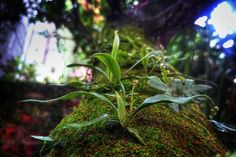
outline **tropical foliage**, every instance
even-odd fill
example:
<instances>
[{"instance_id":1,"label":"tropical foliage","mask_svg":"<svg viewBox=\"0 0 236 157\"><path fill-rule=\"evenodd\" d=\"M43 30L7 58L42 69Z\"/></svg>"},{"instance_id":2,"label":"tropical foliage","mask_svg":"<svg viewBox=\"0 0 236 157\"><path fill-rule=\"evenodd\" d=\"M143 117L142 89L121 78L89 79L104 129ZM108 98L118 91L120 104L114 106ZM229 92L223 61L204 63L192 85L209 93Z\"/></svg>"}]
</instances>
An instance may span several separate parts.
<instances>
[{"instance_id":1,"label":"tropical foliage","mask_svg":"<svg viewBox=\"0 0 236 157\"><path fill-rule=\"evenodd\" d=\"M118 62L120 39L116 30L111 53L95 53L92 58L99 61L97 67L91 64L87 65L83 65L91 68L95 70L94 81L88 84L84 83L74 83L70 84L85 90L75 91L61 97L49 100L35 100L31 99L20 101L23 102L27 102L48 103L60 100L68 100L76 98L79 96L92 97L106 103L112 110L111 114L106 113L92 120L79 123L68 124L63 128L70 128L79 129L93 125L102 121L116 123L126 130L142 144L145 145L145 142L140 135L137 129L130 126L130 123L138 113L150 106L158 104L168 104L174 111L179 112L180 106L184 104L200 102L206 98L213 102L207 95L199 94L212 87L200 84L194 84L194 80L187 79L181 80L177 78L168 76L169 70L165 69L163 71L163 66L157 64L163 64L159 58L164 55L159 51L153 51L149 53L144 52L152 48L142 47L141 51L144 53L143 57L134 64L129 70L124 72ZM142 82L146 82L145 84L155 88L157 92L162 92L162 94L158 94L154 96L148 95L142 96L141 93L134 93L139 83L138 79ZM125 72L128 73L134 69L136 65L141 62L146 72L144 76L138 76L126 77L124 76ZM153 69L149 71L157 71L152 68L159 68L163 81L158 76L148 76L149 69ZM33 136L32 137L46 141L53 141L51 137ZM159 60L154 64L148 65L150 57ZM138 101L139 97L142 97L143 102L139 103ZM81 64L73 64L69 66L81 66ZM102 83L96 80L102 79ZM83 87L87 85L87 88Z\"/></svg>"}]
</instances>

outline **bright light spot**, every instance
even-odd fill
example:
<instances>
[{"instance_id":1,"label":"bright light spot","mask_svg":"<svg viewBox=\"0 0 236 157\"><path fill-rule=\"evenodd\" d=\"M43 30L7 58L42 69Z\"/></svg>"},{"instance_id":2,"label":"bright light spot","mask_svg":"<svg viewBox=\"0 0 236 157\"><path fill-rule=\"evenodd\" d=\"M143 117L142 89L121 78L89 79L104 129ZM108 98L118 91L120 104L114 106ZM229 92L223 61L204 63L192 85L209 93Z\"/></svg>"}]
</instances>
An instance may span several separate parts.
<instances>
[{"instance_id":1,"label":"bright light spot","mask_svg":"<svg viewBox=\"0 0 236 157\"><path fill-rule=\"evenodd\" d=\"M212 36L215 37L217 36L217 32L216 31L212 33Z\"/></svg>"},{"instance_id":2,"label":"bright light spot","mask_svg":"<svg viewBox=\"0 0 236 157\"><path fill-rule=\"evenodd\" d=\"M133 2L133 5L137 6L139 3L137 0Z\"/></svg>"},{"instance_id":3,"label":"bright light spot","mask_svg":"<svg viewBox=\"0 0 236 157\"><path fill-rule=\"evenodd\" d=\"M208 19L208 24L212 24L214 27L217 33L220 38L224 38L228 35L233 34L235 31L236 33L236 14L232 7L228 2L225 1L217 5L217 7L212 11L211 15L211 19L209 21Z\"/></svg>"},{"instance_id":4,"label":"bright light spot","mask_svg":"<svg viewBox=\"0 0 236 157\"><path fill-rule=\"evenodd\" d=\"M230 40L226 41L223 45L224 48L231 48L234 44L234 42L231 38Z\"/></svg>"},{"instance_id":5,"label":"bright light spot","mask_svg":"<svg viewBox=\"0 0 236 157\"><path fill-rule=\"evenodd\" d=\"M233 81L236 85L236 77Z\"/></svg>"},{"instance_id":6,"label":"bright light spot","mask_svg":"<svg viewBox=\"0 0 236 157\"><path fill-rule=\"evenodd\" d=\"M211 40L210 43L210 47L212 48L216 46L216 45L219 41L220 40L216 38L216 39Z\"/></svg>"},{"instance_id":7,"label":"bright light spot","mask_svg":"<svg viewBox=\"0 0 236 157\"><path fill-rule=\"evenodd\" d=\"M208 18L207 16L203 16L199 18L193 23L196 25L200 26L201 27L205 27L206 26L206 22Z\"/></svg>"},{"instance_id":8,"label":"bright light spot","mask_svg":"<svg viewBox=\"0 0 236 157\"><path fill-rule=\"evenodd\" d=\"M54 34L52 33L56 31L56 28L54 24L45 22L46 23L39 22L34 23L36 24L31 24L28 29L26 40L25 38L24 52L21 58L26 64L31 64L33 63L37 65L35 65L36 73L36 80L40 82L44 82L44 80L48 78L51 81L55 82L59 82L60 77L62 76L65 68L64 56L58 52L57 45L57 41L56 37L52 36L45 38L45 36L41 35L40 36L40 32L45 31L45 30L49 32L49 34Z\"/></svg>"},{"instance_id":9,"label":"bright light spot","mask_svg":"<svg viewBox=\"0 0 236 157\"><path fill-rule=\"evenodd\" d=\"M65 3L65 7L66 11L70 11L73 7L73 5L71 1L72 0L66 0Z\"/></svg>"},{"instance_id":10,"label":"bright light spot","mask_svg":"<svg viewBox=\"0 0 236 157\"><path fill-rule=\"evenodd\" d=\"M220 59L224 59L225 58L225 54L223 53L222 52L219 56Z\"/></svg>"}]
</instances>

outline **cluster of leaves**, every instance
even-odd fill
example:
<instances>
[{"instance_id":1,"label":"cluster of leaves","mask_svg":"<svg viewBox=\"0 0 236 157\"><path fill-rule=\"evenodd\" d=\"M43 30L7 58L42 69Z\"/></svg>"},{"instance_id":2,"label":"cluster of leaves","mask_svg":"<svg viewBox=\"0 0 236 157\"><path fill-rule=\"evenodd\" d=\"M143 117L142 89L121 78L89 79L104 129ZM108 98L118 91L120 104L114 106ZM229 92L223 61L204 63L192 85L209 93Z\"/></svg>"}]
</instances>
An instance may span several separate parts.
<instances>
[{"instance_id":1,"label":"cluster of leaves","mask_svg":"<svg viewBox=\"0 0 236 157\"><path fill-rule=\"evenodd\" d=\"M163 96L164 97L176 97L179 99L185 98L186 99L192 99L195 97L199 97L200 94L212 88L211 87L211 86L200 84L196 84L195 85L194 80L190 79L181 80L176 78L172 79L172 81L168 84L164 83L159 77L155 76L151 76L149 79L148 84L152 87L164 93L165 94L159 94L155 96L148 98L150 99L154 99L157 97ZM180 108L180 107L184 107L183 106L179 106L179 103L176 103L174 102L169 104L170 107L177 112L179 112ZM205 100L203 99L197 98L199 99L197 100ZM210 97L209 99L214 104Z\"/></svg>"},{"instance_id":2,"label":"cluster of leaves","mask_svg":"<svg viewBox=\"0 0 236 157\"><path fill-rule=\"evenodd\" d=\"M203 85L195 85L193 81L187 79L183 82L177 79L173 79L170 84L163 83L160 78L155 76L150 76L138 77L138 76L126 78L126 82L128 80L132 86L132 90L126 90L128 89L124 84L124 79L123 72L117 60L119 52L120 39L116 30L111 53L97 53L92 56L92 58L98 60L100 64L98 66L90 65L82 65L87 66L100 73L98 75L105 79L104 83L101 85L95 81L89 84L79 82L69 84L79 87L84 90L79 91L75 91L61 97L55 99L47 100L34 100L30 99L21 101L24 102L30 102L47 103L56 101L61 100L68 100L76 98L79 96L85 96L92 97L101 101L105 102L112 110L112 114L105 113L99 117L89 121L78 123L67 124L64 128L73 128L78 129L89 126L102 121L112 121L113 123L117 123L124 129L137 139L141 143L145 145L145 142L140 135L137 129L130 126L131 122L139 112L152 105L161 104L169 104L174 110L178 112L180 110L173 106L190 103L198 98L207 98L211 100L207 95L198 94L210 88L209 86ZM138 84L138 79L148 79L148 84L158 90L156 92L164 92L164 94L160 94L153 96L144 98L143 102L138 104L136 100L138 93L135 93L135 90ZM160 52L155 51L153 52L147 53L128 70L128 71L134 68L138 63L142 62L147 72L149 67L149 60L145 60L153 57L160 56ZM35 138L48 141L52 141L53 139L49 137L33 136ZM165 70L161 70L163 78L166 78L165 80L171 80L171 78L167 79L168 77ZM81 66L81 64L73 64L69 66ZM103 88L103 92L98 92ZM140 51L146 51L145 49ZM201 99L197 100L201 101Z\"/></svg>"}]
</instances>

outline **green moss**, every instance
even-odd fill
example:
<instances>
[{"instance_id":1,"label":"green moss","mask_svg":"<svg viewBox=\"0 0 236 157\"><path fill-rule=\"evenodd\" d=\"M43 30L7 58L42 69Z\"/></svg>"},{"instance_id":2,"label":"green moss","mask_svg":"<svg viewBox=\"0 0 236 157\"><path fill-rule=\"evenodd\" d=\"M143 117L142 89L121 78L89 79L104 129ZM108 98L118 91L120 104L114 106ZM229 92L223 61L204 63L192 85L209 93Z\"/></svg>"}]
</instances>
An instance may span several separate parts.
<instances>
[{"instance_id":1,"label":"green moss","mask_svg":"<svg viewBox=\"0 0 236 157\"><path fill-rule=\"evenodd\" d=\"M161 104L147 108L141 112L130 122L129 126L136 128L147 145L142 145L124 129L120 125L105 121L82 129L63 128L66 125L72 123L78 123L96 118L105 113L110 114L108 115L114 114L109 105L96 99L82 99L82 102L79 107L74 108L73 112L62 120L55 129L51 131L50 135L55 141L48 145L51 145L50 152L47 153L47 156L57 157L58 156L88 156L103 157L107 156L126 157L138 156L141 157L157 156L164 157L162 156L178 157L182 156L191 157L212 157L218 154L224 155L226 150L221 144L210 130L206 119L203 114L201 114L198 108L193 105L191 112L187 110L177 113L166 106ZM126 69L130 67L140 56L137 56L142 46L145 42L141 38L136 41L129 40L126 36L129 36L135 39L134 35L126 35L122 36L122 30L120 30L120 35L122 44L129 43L126 45L121 45L120 51L129 52L130 57L127 58L127 54L123 59L120 55L119 62L122 67ZM135 98L135 106L139 105L146 97L157 94L157 91L149 87L145 79L140 79L135 91L135 92L140 93ZM110 93L119 90L119 85L109 85L106 80L99 75L94 74L94 79L96 80L97 86L93 88L95 92L102 93ZM123 73L122 78L132 75L147 76L142 70L134 69L128 73ZM132 86L132 79L122 80L127 94L131 92ZM46 152L47 148L46 144L42 151ZM113 43L109 41L102 41L106 46L106 42ZM133 33L137 31L129 31ZM107 35L104 31L103 35Z\"/></svg>"},{"instance_id":2,"label":"green moss","mask_svg":"<svg viewBox=\"0 0 236 157\"><path fill-rule=\"evenodd\" d=\"M153 107L150 107L139 113L131 123L132 126L138 129L140 134L143 138L147 145L144 146L139 144L136 140L128 135L127 132L118 127L111 129L107 129L108 124L98 124L88 128L79 130L73 129L61 129L65 125L74 122L78 122L95 118L104 113L111 113L111 110L107 108L106 104L97 101L93 99L83 101L80 107L74 109L72 114L64 118L58 126L51 132L50 136L58 142L61 142L63 146L59 151L55 148L51 150L49 156L116 156L120 157L127 156L191 156L214 156L217 154L224 154L225 150L220 143L208 129L207 122L203 115L196 110L193 112L183 112L177 113L162 105L157 105Z\"/></svg>"}]
</instances>

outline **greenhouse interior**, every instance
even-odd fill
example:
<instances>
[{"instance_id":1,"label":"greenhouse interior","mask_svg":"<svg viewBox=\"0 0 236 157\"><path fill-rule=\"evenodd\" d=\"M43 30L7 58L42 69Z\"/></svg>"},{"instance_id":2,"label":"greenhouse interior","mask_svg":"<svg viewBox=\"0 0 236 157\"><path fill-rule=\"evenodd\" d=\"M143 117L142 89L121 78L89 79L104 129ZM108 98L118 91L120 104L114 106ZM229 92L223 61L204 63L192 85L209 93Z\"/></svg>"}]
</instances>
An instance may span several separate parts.
<instances>
[{"instance_id":1,"label":"greenhouse interior","mask_svg":"<svg viewBox=\"0 0 236 157\"><path fill-rule=\"evenodd\" d=\"M0 0L0 7L0 149L0 157L7 157L236 157L236 0L167 0L163 1L159 0Z\"/></svg>"}]
</instances>

